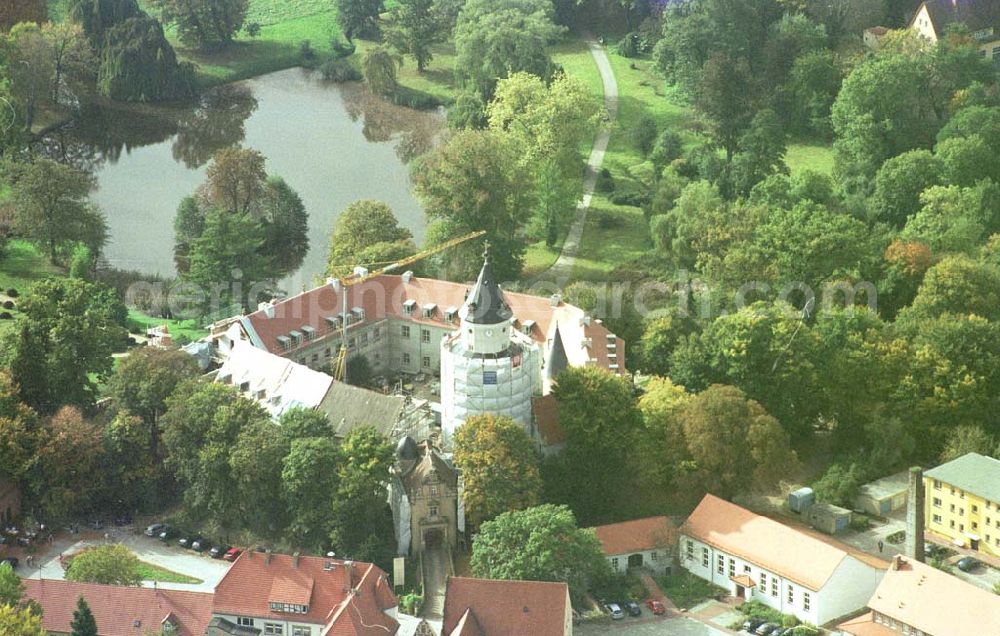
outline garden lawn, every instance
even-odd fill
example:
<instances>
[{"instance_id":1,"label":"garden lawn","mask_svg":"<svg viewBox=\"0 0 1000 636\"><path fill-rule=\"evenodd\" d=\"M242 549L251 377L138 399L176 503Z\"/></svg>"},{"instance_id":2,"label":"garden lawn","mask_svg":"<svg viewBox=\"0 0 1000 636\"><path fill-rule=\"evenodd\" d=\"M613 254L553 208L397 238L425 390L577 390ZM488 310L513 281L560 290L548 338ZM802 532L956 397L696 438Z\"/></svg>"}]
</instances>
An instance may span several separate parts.
<instances>
[{"instance_id":1,"label":"garden lawn","mask_svg":"<svg viewBox=\"0 0 1000 636\"><path fill-rule=\"evenodd\" d=\"M202 584L202 580L172 571L140 560L138 568L138 572L144 581L152 581L169 583L192 584Z\"/></svg>"},{"instance_id":2,"label":"garden lawn","mask_svg":"<svg viewBox=\"0 0 1000 636\"><path fill-rule=\"evenodd\" d=\"M175 339L182 335L192 341L198 340L208 335L209 331L201 326L199 321L193 319L183 320L171 320L149 316L130 307L128 317L130 330L144 332L149 328L162 325L168 325L171 336Z\"/></svg>"},{"instance_id":3,"label":"garden lawn","mask_svg":"<svg viewBox=\"0 0 1000 636\"><path fill-rule=\"evenodd\" d=\"M834 155L832 147L828 145L820 145L804 143L793 143L788 146L785 159L791 173L795 174L805 170L809 170L828 175L832 175L834 164Z\"/></svg>"},{"instance_id":4,"label":"garden lawn","mask_svg":"<svg viewBox=\"0 0 1000 636\"><path fill-rule=\"evenodd\" d=\"M63 276L64 272L59 268L50 264L48 260L35 246L28 242L20 239L14 239L8 243L3 255L0 259L0 291L5 291L13 287L23 294L33 283L50 276Z\"/></svg>"},{"instance_id":5,"label":"garden lawn","mask_svg":"<svg viewBox=\"0 0 1000 636\"><path fill-rule=\"evenodd\" d=\"M588 216L573 272L572 280L604 281L615 268L638 258L648 252L652 247L642 210L636 207L613 205L602 195L594 195Z\"/></svg>"}]
</instances>

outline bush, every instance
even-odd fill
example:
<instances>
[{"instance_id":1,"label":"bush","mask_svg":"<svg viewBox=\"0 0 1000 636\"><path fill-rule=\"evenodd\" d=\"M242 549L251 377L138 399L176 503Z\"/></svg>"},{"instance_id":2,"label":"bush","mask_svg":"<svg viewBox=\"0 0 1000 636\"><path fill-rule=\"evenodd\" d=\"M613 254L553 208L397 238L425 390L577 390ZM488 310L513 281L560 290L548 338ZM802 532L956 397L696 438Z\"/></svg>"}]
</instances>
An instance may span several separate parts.
<instances>
[{"instance_id":1,"label":"bush","mask_svg":"<svg viewBox=\"0 0 1000 636\"><path fill-rule=\"evenodd\" d=\"M617 215L602 211L597 211L596 215L598 227L603 230L617 229L624 226L624 220Z\"/></svg>"},{"instance_id":2,"label":"bush","mask_svg":"<svg viewBox=\"0 0 1000 636\"><path fill-rule=\"evenodd\" d=\"M644 115L630 132L631 139L634 146L645 156L650 153L657 138L657 127L655 121L650 117Z\"/></svg>"},{"instance_id":3,"label":"bush","mask_svg":"<svg viewBox=\"0 0 1000 636\"><path fill-rule=\"evenodd\" d=\"M683 140L677 132L672 130L664 130L657 138L649 157L655 166L659 169L661 169L682 156Z\"/></svg>"},{"instance_id":4,"label":"bush","mask_svg":"<svg viewBox=\"0 0 1000 636\"><path fill-rule=\"evenodd\" d=\"M793 636L819 636L819 630L815 627L811 625L804 624L796 627L793 631Z\"/></svg>"},{"instance_id":5,"label":"bush","mask_svg":"<svg viewBox=\"0 0 1000 636\"><path fill-rule=\"evenodd\" d=\"M626 191L616 193L610 197L611 202L617 205L624 206L641 207L647 205L651 202L650 196L646 193L631 189Z\"/></svg>"},{"instance_id":6,"label":"bush","mask_svg":"<svg viewBox=\"0 0 1000 636\"><path fill-rule=\"evenodd\" d=\"M487 121L485 112L486 106L481 96L476 92L467 92L459 95L452 106L448 110L447 119L449 127L455 130L468 129L481 129L486 127Z\"/></svg>"},{"instance_id":7,"label":"bush","mask_svg":"<svg viewBox=\"0 0 1000 636\"><path fill-rule=\"evenodd\" d=\"M635 32L629 32L619 42L617 46L617 53L623 57L630 58L637 57L640 51L640 35Z\"/></svg>"},{"instance_id":8,"label":"bush","mask_svg":"<svg viewBox=\"0 0 1000 636\"><path fill-rule=\"evenodd\" d=\"M607 168L602 168L601 172L599 173L596 185L597 191L606 193L615 191L615 182L610 172Z\"/></svg>"},{"instance_id":9,"label":"bush","mask_svg":"<svg viewBox=\"0 0 1000 636\"><path fill-rule=\"evenodd\" d=\"M8 300L3 303L3 306L5 309L12 310L16 307L15 306L13 302L9 300Z\"/></svg>"},{"instance_id":10,"label":"bush","mask_svg":"<svg viewBox=\"0 0 1000 636\"><path fill-rule=\"evenodd\" d=\"M254 21L246 24L245 31L250 38L255 38L259 36L262 28L259 22Z\"/></svg>"},{"instance_id":11,"label":"bush","mask_svg":"<svg viewBox=\"0 0 1000 636\"><path fill-rule=\"evenodd\" d=\"M11 320L13 317L10 313L5 311L6 312L0 312L0 320Z\"/></svg>"},{"instance_id":12,"label":"bush","mask_svg":"<svg viewBox=\"0 0 1000 636\"><path fill-rule=\"evenodd\" d=\"M339 35L335 35L330 42L330 47L333 54L337 57L346 57L355 53L356 47L352 42L346 41Z\"/></svg>"},{"instance_id":13,"label":"bush","mask_svg":"<svg viewBox=\"0 0 1000 636\"><path fill-rule=\"evenodd\" d=\"M325 80L339 83L351 81L359 81L362 79L360 71L353 66L348 60L340 58L335 58L328 61L321 66L320 70Z\"/></svg>"},{"instance_id":14,"label":"bush","mask_svg":"<svg viewBox=\"0 0 1000 636\"><path fill-rule=\"evenodd\" d=\"M10 297L11 298L15 298L19 297L19 293L17 289L13 288L10 288L6 290L6 295Z\"/></svg>"}]
</instances>

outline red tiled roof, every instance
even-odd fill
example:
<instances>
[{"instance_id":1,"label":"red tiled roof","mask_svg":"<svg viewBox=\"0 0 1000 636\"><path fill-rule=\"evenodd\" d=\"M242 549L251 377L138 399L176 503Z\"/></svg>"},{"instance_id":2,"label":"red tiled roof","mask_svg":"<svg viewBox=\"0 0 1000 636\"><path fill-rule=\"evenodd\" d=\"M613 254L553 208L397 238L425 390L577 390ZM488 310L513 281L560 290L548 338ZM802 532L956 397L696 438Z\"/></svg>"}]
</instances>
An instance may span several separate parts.
<instances>
[{"instance_id":1,"label":"red tiled roof","mask_svg":"<svg viewBox=\"0 0 1000 636\"><path fill-rule=\"evenodd\" d=\"M467 609L459 621L455 628L450 634L444 636L486 636L479 625L477 620L471 609Z\"/></svg>"},{"instance_id":2,"label":"red tiled roof","mask_svg":"<svg viewBox=\"0 0 1000 636\"><path fill-rule=\"evenodd\" d=\"M545 446L556 446L566 442L566 432L559 424L558 413L558 402L553 394L532 398L532 409L535 421L541 438Z\"/></svg>"},{"instance_id":3,"label":"red tiled roof","mask_svg":"<svg viewBox=\"0 0 1000 636\"><path fill-rule=\"evenodd\" d=\"M239 557L216 588L213 608L215 613L302 622L327 626L329 636L358 636L394 634L400 625L383 611L397 606L397 600L385 580L385 572L372 564L306 556L299 557L297 567L293 556L277 554L267 555L246 551ZM269 604L275 602L308 605L308 613L291 615L271 611Z\"/></svg>"},{"instance_id":4,"label":"red tiled roof","mask_svg":"<svg viewBox=\"0 0 1000 636\"><path fill-rule=\"evenodd\" d=\"M147 588L109 586L58 580L44 580L30 579L24 581L26 597L36 601L43 607L43 626L48 632L71 633L70 626L78 599L82 596L90 607L98 627L99 636L132 636L145 630L158 633L168 616L176 629L177 636L202 636L212 617L212 594Z\"/></svg>"},{"instance_id":5,"label":"red tiled roof","mask_svg":"<svg viewBox=\"0 0 1000 636\"><path fill-rule=\"evenodd\" d=\"M867 612L867 613L855 618L844 622L836 627L841 631L856 636L900 636L898 632L880 624L874 622L873 612Z\"/></svg>"},{"instance_id":6,"label":"red tiled roof","mask_svg":"<svg viewBox=\"0 0 1000 636\"><path fill-rule=\"evenodd\" d=\"M286 353L276 339L304 326L313 327L319 339L329 332L325 317L339 315L343 310L342 291L346 289L348 313L356 306L365 309L365 322L353 323L352 327L391 318L448 328L457 328L457 321L451 324L444 319L448 308L460 308L471 285L439 280L413 277L407 284L399 275L379 275L364 283L335 290L330 283L276 303L273 307L273 317L267 317L272 310L261 309L244 317L244 325L249 324L267 350L280 355ZM556 307L551 306L550 299L521 293L504 292L519 327L530 321L536 322L530 334L537 342L544 344L553 334L558 323L570 365L585 366L591 358L596 359L596 365L605 368L617 363L620 372L625 372L624 341L617 337L613 339L614 349L608 346L609 330L600 321L587 319L584 310L562 302ZM430 319L424 317L423 306L432 304L437 305ZM403 304L408 301L416 302L411 315L404 313Z\"/></svg>"},{"instance_id":7,"label":"red tiled roof","mask_svg":"<svg viewBox=\"0 0 1000 636\"><path fill-rule=\"evenodd\" d=\"M601 543L604 554L610 556L634 553L661 547L667 547L673 544L676 533L676 529L670 521L664 515L594 527L596 536Z\"/></svg>"},{"instance_id":8,"label":"red tiled roof","mask_svg":"<svg viewBox=\"0 0 1000 636\"><path fill-rule=\"evenodd\" d=\"M561 582L511 581L452 577L448 579L445 601L442 635L452 636L481 633L490 636L564 636L567 618L570 611L567 585ZM470 619L465 616L471 612L481 632L469 631L473 626ZM456 631L460 626L463 631Z\"/></svg>"}]
</instances>

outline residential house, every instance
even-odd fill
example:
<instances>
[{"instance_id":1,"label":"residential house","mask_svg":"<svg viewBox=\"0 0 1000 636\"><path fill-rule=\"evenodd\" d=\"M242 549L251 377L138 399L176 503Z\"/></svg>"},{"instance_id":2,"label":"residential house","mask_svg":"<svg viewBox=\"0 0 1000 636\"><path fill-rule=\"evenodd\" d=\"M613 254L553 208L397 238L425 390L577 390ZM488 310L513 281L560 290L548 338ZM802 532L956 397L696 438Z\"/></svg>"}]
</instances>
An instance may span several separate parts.
<instances>
[{"instance_id":1,"label":"residential house","mask_svg":"<svg viewBox=\"0 0 1000 636\"><path fill-rule=\"evenodd\" d=\"M613 570L619 573L625 573L634 568L644 568L661 575L668 572L671 566L677 534L677 529L666 516L655 516L647 518L599 526L594 528L597 539L601 542L602 549Z\"/></svg>"},{"instance_id":2,"label":"residential house","mask_svg":"<svg viewBox=\"0 0 1000 636\"><path fill-rule=\"evenodd\" d=\"M837 627L841 632L855 636L897 636L901 634L912 636L976 636L1000 633L1000 596L963 581L956 577L930 566L902 556L896 556L868 604L870 611Z\"/></svg>"},{"instance_id":3,"label":"residential house","mask_svg":"<svg viewBox=\"0 0 1000 636\"><path fill-rule=\"evenodd\" d=\"M19 487L12 481L0 478L0 525L6 524L16 518L20 515L21 495Z\"/></svg>"},{"instance_id":4,"label":"residential house","mask_svg":"<svg viewBox=\"0 0 1000 636\"><path fill-rule=\"evenodd\" d=\"M418 445L413 438L407 437L400 441L389 487L389 500L393 515L398 554L402 556L416 555L429 548L444 546L454 550L464 533L464 517L459 486L459 472L445 456L428 441Z\"/></svg>"},{"instance_id":5,"label":"residential house","mask_svg":"<svg viewBox=\"0 0 1000 636\"><path fill-rule=\"evenodd\" d=\"M955 23L962 23L968 28L983 56L1000 64L1000 3L987 0L927 0L920 4L907 27L932 43L936 43L946 32L948 26Z\"/></svg>"},{"instance_id":6,"label":"residential house","mask_svg":"<svg viewBox=\"0 0 1000 636\"><path fill-rule=\"evenodd\" d=\"M747 600L756 600L783 613L794 615L801 620L816 625L822 625L864 607L884 574L887 563L852 550L830 539L795 529L709 494L704 497L697 508L680 528L680 565L694 574L725 589L732 595Z\"/></svg>"},{"instance_id":7,"label":"residential house","mask_svg":"<svg viewBox=\"0 0 1000 636\"><path fill-rule=\"evenodd\" d=\"M867 49L874 50L878 49L881 44L883 38L887 35L889 31L886 27L880 26L874 26L864 30L863 35L863 44Z\"/></svg>"},{"instance_id":8,"label":"residential house","mask_svg":"<svg viewBox=\"0 0 1000 636\"><path fill-rule=\"evenodd\" d=\"M78 598L83 598L90 608L98 628L98 636L130 636L167 633L177 636L203 636L212 616L213 594L205 592L179 591L140 587L124 587L56 580L24 579L25 596L39 603L43 610L42 625L50 634L67 635L72 632L71 625Z\"/></svg>"},{"instance_id":9,"label":"residential house","mask_svg":"<svg viewBox=\"0 0 1000 636\"><path fill-rule=\"evenodd\" d=\"M958 546L980 551L1000 557L1000 460L974 453L969 453L924 473L925 503L925 527L927 531L945 537Z\"/></svg>"},{"instance_id":10,"label":"residential house","mask_svg":"<svg viewBox=\"0 0 1000 636\"><path fill-rule=\"evenodd\" d=\"M441 636L568 636L572 634L572 611L567 584L560 582L514 581L449 577L447 585Z\"/></svg>"},{"instance_id":11,"label":"residential house","mask_svg":"<svg viewBox=\"0 0 1000 636\"><path fill-rule=\"evenodd\" d=\"M246 551L234 563L215 589L207 636L239 635L244 636L342 636L394 635L400 626L395 617L398 603L385 573L374 564L308 556L284 555Z\"/></svg>"}]
</instances>

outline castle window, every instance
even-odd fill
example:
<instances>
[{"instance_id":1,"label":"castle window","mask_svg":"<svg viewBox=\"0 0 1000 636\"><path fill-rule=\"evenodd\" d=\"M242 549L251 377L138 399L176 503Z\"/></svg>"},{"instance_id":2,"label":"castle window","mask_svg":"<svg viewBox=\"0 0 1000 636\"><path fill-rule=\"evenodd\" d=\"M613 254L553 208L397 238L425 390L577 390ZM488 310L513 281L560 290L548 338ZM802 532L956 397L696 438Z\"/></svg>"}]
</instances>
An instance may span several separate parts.
<instances>
[{"instance_id":1,"label":"castle window","mask_svg":"<svg viewBox=\"0 0 1000 636\"><path fill-rule=\"evenodd\" d=\"M422 329L421 332L421 341L425 343L429 343L430 341L430 331L427 329Z\"/></svg>"},{"instance_id":2,"label":"castle window","mask_svg":"<svg viewBox=\"0 0 1000 636\"><path fill-rule=\"evenodd\" d=\"M401 328L401 336L406 339L410 338L410 327L407 325L402 325Z\"/></svg>"},{"instance_id":3,"label":"castle window","mask_svg":"<svg viewBox=\"0 0 1000 636\"><path fill-rule=\"evenodd\" d=\"M431 518L432 517L438 517L439 513L439 507L436 505L431 505L429 508Z\"/></svg>"},{"instance_id":4,"label":"castle window","mask_svg":"<svg viewBox=\"0 0 1000 636\"><path fill-rule=\"evenodd\" d=\"M429 368L431 365L431 358L428 356L423 356L422 361L422 366L425 368Z\"/></svg>"},{"instance_id":5,"label":"castle window","mask_svg":"<svg viewBox=\"0 0 1000 636\"><path fill-rule=\"evenodd\" d=\"M402 361L404 365L409 365L411 360L410 355L409 353L403 353L402 356Z\"/></svg>"}]
</instances>

